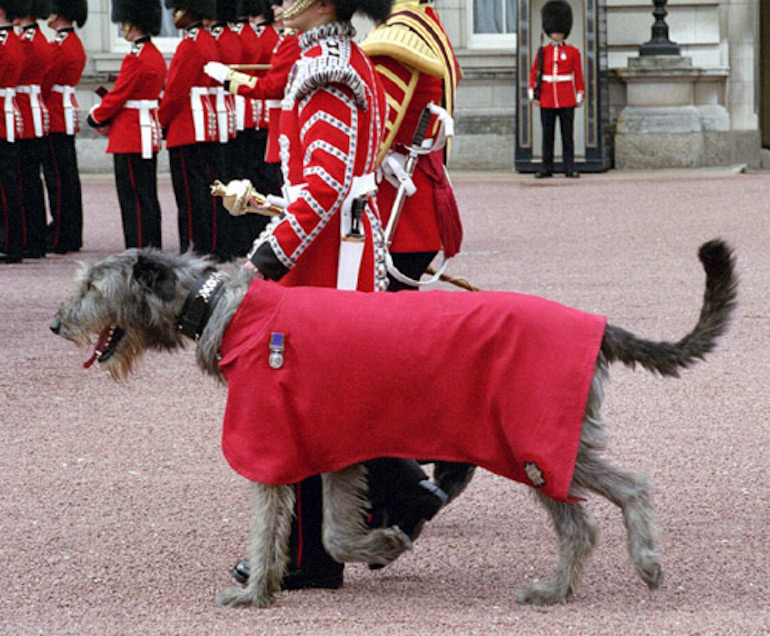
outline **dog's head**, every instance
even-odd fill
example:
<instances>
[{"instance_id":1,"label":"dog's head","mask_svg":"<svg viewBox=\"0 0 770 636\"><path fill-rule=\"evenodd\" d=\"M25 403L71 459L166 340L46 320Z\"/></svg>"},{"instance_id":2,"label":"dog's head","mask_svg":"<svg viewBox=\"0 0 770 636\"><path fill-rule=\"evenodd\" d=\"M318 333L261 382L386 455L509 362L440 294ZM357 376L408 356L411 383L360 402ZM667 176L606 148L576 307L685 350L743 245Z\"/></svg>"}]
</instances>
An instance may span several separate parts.
<instances>
[{"instance_id":1,"label":"dog's head","mask_svg":"<svg viewBox=\"0 0 770 636\"><path fill-rule=\"evenodd\" d=\"M148 349L169 350L182 346L182 338L177 329L177 318L192 283L212 263L207 259L184 255L164 254L154 249L130 249L120 254L108 257L98 262L81 266L76 275L76 293L59 308L50 326L54 333L81 345L88 345L96 335L96 341L92 355L84 364L87 369L96 361L116 379L124 378L131 372L134 362Z\"/></svg>"}]
</instances>

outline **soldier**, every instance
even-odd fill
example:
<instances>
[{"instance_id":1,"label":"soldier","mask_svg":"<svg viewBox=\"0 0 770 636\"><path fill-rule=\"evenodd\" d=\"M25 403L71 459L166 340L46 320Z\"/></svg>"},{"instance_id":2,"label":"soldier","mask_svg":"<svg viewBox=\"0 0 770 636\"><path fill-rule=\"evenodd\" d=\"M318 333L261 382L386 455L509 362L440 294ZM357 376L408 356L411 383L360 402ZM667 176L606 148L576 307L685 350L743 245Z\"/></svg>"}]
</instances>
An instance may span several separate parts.
<instances>
[{"instance_id":1,"label":"soldier","mask_svg":"<svg viewBox=\"0 0 770 636\"><path fill-rule=\"evenodd\" d=\"M161 133L158 118L158 102L166 76L166 66L163 57L151 40L151 36L159 34L161 26L161 6L157 3L146 3L139 0L112 0L112 21L120 24L124 39L131 44L131 50L124 59L114 88L103 96L102 101L91 109L87 120L89 125L109 137L107 152L113 154L116 185L121 212L125 247L162 247L161 212L157 194L157 155L161 146Z\"/></svg>"},{"instance_id":2,"label":"soldier","mask_svg":"<svg viewBox=\"0 0 770 636\"><path fill-rule=\"evenodd\" d=\"M18 178L18 154L15 142L22 129L22 120L15 99L15 90L18 85L25 59L20 42L14 31L13 22L18 16L28 14L30 10L30 0L0 0L0 255L0 264L21 263L23 250L23 225Z\"/></svg>"},{"instance_id":3,"label":"soldier","mask_svg":"<svg viewBox=\"0 0 770 636\"><path fill-rule=\"evenodd\" d=\"M40 31L37 19L47 19L51 12L50 0L32 0L29 11L14 20L14 25L22 30L20 37L25 61L16 91L16 98L23 122L21 132L17 139L21 193L21 207L25 234L23 255L27 258L44 258L46 253L47 237L45 199L41 173L42 164L48 153L49 114L42 95L41 85L52 54L45 37Z\"/></svg>"},{"instance_id":4,"label":"soldier","mask_svg":"<svg viewBox=\"0 0 770 636\"><path fill-rule=\"evenodd\" d=\"M550 43L539 49L531 69L528 94L533 105L540 107L542 130L542 152L543 162L541 170L536 173L536 178L551 178L554 171L554 151L555 121L559 119L562 140L564 175L569 178L578 178L581 174L574 169L574 144L573 133L575 108L581 106L584 98L584 86L581 57L578 49L564 42L570 33L573 19L570 5L563 0L551 0L542 7L542 19L543 31L551 39Z\"/></svg>"},{"instance_id":5,"label":"soldier","mask_svg":"<svg viewBox=\"0 0 770 636\"><path fill-rule=\"evenodd\" d=\"M384 19L390 11L390 2L359 4L358 0L299 0L285 4L284 27L299 30L301 55L290 78L281 114L281 154L285 179L284 194L288 204L283 214L274 219L249 253L246 265L258 275L275 280L284 285L310 285L367 291L386 289L383 237L376 204L374 174L377 153L382 142L386 112L385 98L371 63L352 40L355 32L349 21L357 9L376 21ZM343 583L343 565L329 557L321 543L321 479L315 476L296 485L297 510L290 545L291 563L282 583L284 589L337 588ZM237 182L228 185L227 203L232 213L239 213L253 200L250 185ZM240 562L232 574L241 581L249 564Z\"/></svg>"},{"instance_id":6,"label":"soldier","mask_svg":"<svg viewBox=\"0 0 770 636\"><path fill-rule=\"evenodd\" d=\"M87 19L88 9L86 0L53 0L53 12L48 18L47 25L56 31L56 38L48 44L52 52L51 61L43 80L42 91L50 117L50 132L48 138L48 152L44 158L43 167L52 222L48 227L47 250L59 254L80 250L82 246L82 231L83 221L82 198L75 143L75 135L80 129L80 121L76 90L86 62L86 55L82 44L75 31L73 23L82 28Z\"/></svg>"},{"instance_id":7,"label":"soldier","mask_svg":"<svg viewBox=\"0 0 770 636\"><path fill-rule=\"evenodd\" d=\"M272 54L267 59L270 69L256 75L240 72L232 73L226 65L214 62L207 64L204 70L215 80L224 82L224 87L230 94L251 101L257 111L262 113L259 131L255 134L257 145L255 151L261 153L255 168L257 180L250 183L262 194L277 194L281 188L279 144L281 104L290 72L300 54L297 34L279 33L269 25L263 24L260 44L268 45L275 42ZM253 241L264 228L267 222L264 217L257 217L256 223L250 218L237 217L235 222L248 221L250 231L242 232L242 237L252 236L244 255ZM266 7L262 15L272 23L272 9ZM277 35L275 41L270 36L271 32Z\"/></svg>"},{"instance_id":8,"label":"soldier","mask_svg":"<svg viewBox=\"0 0 770 636\"><path fill-rule=\"evenodd\" d=\"M417 0L396 0L388 20L373 29L360 46L371 57L388 97L387 133L379 152L380 162L386 157L385 166L394 161L403 166L424 108L430 103L442 106L451 115L454 107L456 90L461 71L450 42L431 3ZM440 249L449 258L459 251L462 234L458 211L444 165L449 149L439 149L419 156L411 179L415 190L404 199L397 225L392 230L390 252L395 270L403 275L400 280L389 271L389 291L416 290L419 280ZM383 520L386 525L398 525L414 537L434 510L419 498L403 496L402 490L411 491L428 477L417 463L382 459L369 463L370 493L374 509L386 509L390 518ZM435 462L434 482L451 500L468 484L475 469L472 465ZM400 183L393 173L387 171L377 193L384 226L388 223ZM435 136L439 125L436 117L432 115L427 130L427 137Z\"/></svg>"},{"instance_id":9,"label":"soldier","mask_svg":"<svg viewBox=\"0 0 770 636\"><path fill-rule=\"evenodd\" d=\"M219 61L219 52L214 38L203 26L203 19L215 19L216 9L215 0L166 0L166 6L175 9L174 26L185 31L170 64L165 88L159 111L160 123L166 133L166 144L169 152L172 181L178 212L178 223L181 252L191 248L198 254L212 254L224 262L232 257L228 243L229 218L219 199L210 193L210 183L224 176L218 137L216 111L208 94L214 83L202 70L208 61Z\"/></svg>"},{"instance_id":10,"label":"soldier","mask_svg":"<svg viewBox=\"0 0 770 636\"><path fill-rule=\"evenodd\" d=\"M232 143L237 135L237 126L234 95L225 92L222 86L214 86L212 90L217 116L219 141L222 145L223 157L225 168L225 179L230 180L237 177L239 159L236 155L236 145ZM236 0L216 0L216 19L208 24L208 28L217 43L220 59L224 64L233 65L242 63L243 51L241 41L237 34L229 28L229 23L234 22L236 18Z\"/></svg>"}]
</instances>

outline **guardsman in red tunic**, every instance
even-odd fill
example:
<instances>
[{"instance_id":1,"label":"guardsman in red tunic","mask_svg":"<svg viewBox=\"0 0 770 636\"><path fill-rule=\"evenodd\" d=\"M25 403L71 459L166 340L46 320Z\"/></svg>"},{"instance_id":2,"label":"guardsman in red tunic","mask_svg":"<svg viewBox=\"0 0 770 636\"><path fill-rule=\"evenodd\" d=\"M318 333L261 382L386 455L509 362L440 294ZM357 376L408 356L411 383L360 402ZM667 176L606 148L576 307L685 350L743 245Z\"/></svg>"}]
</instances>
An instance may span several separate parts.
<instances>
[{"instance_id":1,"label":"guardsman in red tunic","mask_svg":"<svg viewBox=\"0 0 770 636\"><path fill-rule=\"evenodd\" d=\"M564 172L566 177L577 178L581 174L574 168L574 108L581 106L584 98L584 87L581 57L579 49L565 43L572 26L572 12L569 4L563 0L551 0L542 7L542 28L552 41L539 49L531 69L528 93L533 105L540 107L541 121L543 130L542 143L543 166L536 174L536 178L547 178L552 176L554 171L554 151L555 123L558 116L562 139Z\"/></svg>"},{"instance_id":2,"label":"guardsman in red tunic","mask_svg":"<svg viewBox=\"0 0 770 636\"><path fill-rule=\"evenodd\" d=\"M237 123L234 96L226 92L221 85L212 87L212 95L217 113L218 134L223 153L223 159L225 167L225 178L229 180L237 177L239 159L236 155L236 145L232 143L237 135ZM230 29L229 24L236 20L236 0L216 0L216 20L208 22L208 29L216 41L219 52L219 58L223 64L238 64L242 63L243 51L241 41L238 35Z\"/></svg>"},{"instance_id":3,"label":"guardsman in red tunic","mask_svg":"<svg viewBox=\"0 0 770 636\"><path fill-rule=\"evenodd\" d=\"M280 129L281 101L284 95L290 72L300 55L300 51L297 34L280 33L277 38L269 63L270 69L258 76L240 72L233 72L225 65L214 62L207 64L206 72L219 81L224 81L224 88L229 93L258 105L258 108L265 116L260 125L267 125L267 130L260 129L257 140L263 142L256 148L263 153L257 165L256 181L249 180L258 192L265 194L276 194L280 191L283 180L280 171L279 143ZM256 232L251 236L251 240L243 253L247 253L253 241L266 226L266 218L258 215L245 215L235 218L236 223L245 219ZM275 32L270 26L263 33Z\"/></svg>"},{"instance_id":4,"label":"guardsman in red tunic","mask_svg":"<svg viewBox=\"0 0 770 636\"><path fill-rule=\"evenodd\" d=\"M430 3L417 0L396 0L387 20L373 29L361 44L361 48L371 57L388 97L389 110L386 135L378 157L403 165L424 108L430 103L440 106L452 115L457 85L461 75L460 68L438 15ZM451 186L443 165L449 149L438 149L419 156L412 178L415 190L403 200L400 216L392 234L390 252L395 269L405 277L406 282L399 280L389 271L389 291L416 290L417 286L407 281L418 281L438 252L443 249L447 258L458 252L462 234L460 220ZM389 511L390 523L411 529L427 519L414 504L416 498L403 496L398 487L408 490L428 478L417 463L382 459L369 463L370 493L374 511L382 507ZM470 480L475 468L468 464L435 462L434 482L450 498L456 497ZM385 171L386 177L379 185L378 198L384 225L388 222L400 183L393 173ZM426 138L435 137L440 123L433 115L428 124ZM410 479L396 477L404 472L408 466Z\"/></svg>"},{"instance_id":5,"label":"guardsman in red tunic","mask_svg":"<svg viewBox=\"0 0 770 636\"><path fill-rule=\"evenodd\" d=\"M23 129L17 140L19 157L21 193L21 204L24 226L24 256L30 258L44 258L46 253L47 239L45 198L41 174L41 167L48 152L49 114L42 95L42 83L52 55L47 39L40 31L37 19L47 19L51 12L50 2L43 0L32 0L31 11L15 20L14 25L21 28L20 37L25 58L23 69L16 91L16 98L23 122Z\"/></svg>"},{"instance_id":6,"label":"guardsman in red tunic","mask_svg":"<svg viewBox=\"0 0 770 636\"><path fill-rule=\"evenodd\" d=\"M255 274L289 286L309 285L366 291L383 290L386 285L383 238L375 196L374 171L387 117L385 96L372 64L352 39L356 33L349 21L356 10L363 10L375 22L386 18L391 2L369 3L364 7L355 0L299 0L284 4L284 27L299 30L301 55L290 78L283 103L280 140L286 207L282 214L274 218L249 253L246 267L255 270ZM284 590L313 587L336 588L342 585L343 567L327 554L321 542L321 477L311 477L296 485L297 512L290 544L291 566L283 581ZM252 198L250 184L235 182L228 185L231 213L241 213ZM242 576L240 563L233 576Z\"/></svg>"},{"instance_id":7,"label":"guardsman in red tunic","mask_svg":"<svg viewBox=\"0 0 770 636\"><path fill-rule=\"evenodd\" d=\"M75 135L80 129L80 117L76 94L76 89L86 63L86 55L82 44L74 29L73 23L82 28L87 19L88 9L86 0L53 0L52 14L48 18L48 26L56 31L56 38L48 44L52 52L51 61L43 80L42 91L50 117L50 132L48 138L48 152L43 163L44 173L52 222L48 226L48 250L60 254L79 250L82 246L82 228L83 220L82 197L75 144Z\"/></svg>"},{"instance_id":8,"label":"guardsman in red tunic","mask_svg":"<svg viewBox=\"0 0 770 636\"><path fill-rule=\"evenodd\" d=\"M20 14L29 12L27 0L0 0L0 264L8 264L21 262L23 249L23 225L18 178L18 155L15 141L22 132L22 119L16 103L15 93L25 60L20 41L14 31L13 22Z\"/></svg>"},{"instance_id":9,"label":"guardsman in red tunic","mask_svg":"<svg viewBox=\"0 0 770 636\"><path fill-rule=\"evenodd\" d=\"M170 64L166 84L159 111L160 123L166 133L166 144L169 152L172 181L178 212L178 223L181 252L191 247L196 254L211 254L222 260L229 260L232 256L228 242L230 220L219 199L210 193L210 184L225 175L218 135L216 110L209 91L215 84L202 70L208 61L219 61L219 51L212 35L203 27L203 19L215 19L216 5L214 0L166 0L166 6L175 9L173 24L184 32Z\"/></svg>"},{"instance_id":10,"label":"guardsman in red tunic","mask_svg":"<svg viewBox=\"0 0 770 636\"><path fill-rule=\"evenodd\" d=\"M131 43L131 50L124 59L115 85L90 112L87 120L90 125L109 137L107 152L113 154L116 185L121 212L125 248L162 247L161 212L157 194L157 155L161 147L161 132L158 117L159 98L166 78L166 65L163 57L151 40L151 35L158 35L161 27L161 7L156 3L149 6L140 0L113 0L112 21L120 24L124 39Z\"/></svg>"}]
</instances>

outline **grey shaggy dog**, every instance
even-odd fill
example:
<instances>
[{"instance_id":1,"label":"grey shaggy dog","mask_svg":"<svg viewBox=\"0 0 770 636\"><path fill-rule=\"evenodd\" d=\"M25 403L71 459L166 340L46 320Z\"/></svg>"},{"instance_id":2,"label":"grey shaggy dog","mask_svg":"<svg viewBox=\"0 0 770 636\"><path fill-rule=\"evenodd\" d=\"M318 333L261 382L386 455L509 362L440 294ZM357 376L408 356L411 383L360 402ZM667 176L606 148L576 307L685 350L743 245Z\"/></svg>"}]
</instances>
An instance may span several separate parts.
<instances>
[{"instance_id":1,"label":"grey shaggy dog","mask_svg":"<svg viewBox=\"0 0 770 636\"><path fill-rule=\"evenodd\" d=\"M584 416L579 449L569 495L582 499L590 491L606 498L622 509L630 558L641 579L652 589L658 588L663 574L655 549L654 511L650 484L644 476L612 466L600 456L605 444L600 410L610 363L619 362L631 367L640 365L652 373L674 377L710 352L727 327L736 304L737 281L732 251L723 241L715 240L702 245L698 253L706 274L706 286L700 317L691 332L675 343L648 341L608 323L603 337ZM98 334L94 359L116 379L125 379L144 350L174 350L186 342L176 326L191 288L214 268L209 260L188 254L173 255L151 250L130 250L84 267L77 273L77 293L60 308L50 326L54 333L82 345ZM328 552L340 562L390 563L411 546L410 538L397 527L368 529L363 520L368 506L365 467L356 465L323 476L324 519L323 540ZM295 496L292 485L274 486L254 483L249 555L251 569L247 586L227 588L216 597L219 604L269 606L279 590L288 560L288 544ZM516 593L519 602L545 605L565 602L574 591L582 569L597 540L597 526L581 503L557 502L535 492L549 513L559 539L559 562L551 577ZM206 372L223 381L217 360L223 334L252 280L244 270L224 277L224 291L196 345L197 364ZM415 401L424 398L415 387Z\"/></svg>"}]
</instances>

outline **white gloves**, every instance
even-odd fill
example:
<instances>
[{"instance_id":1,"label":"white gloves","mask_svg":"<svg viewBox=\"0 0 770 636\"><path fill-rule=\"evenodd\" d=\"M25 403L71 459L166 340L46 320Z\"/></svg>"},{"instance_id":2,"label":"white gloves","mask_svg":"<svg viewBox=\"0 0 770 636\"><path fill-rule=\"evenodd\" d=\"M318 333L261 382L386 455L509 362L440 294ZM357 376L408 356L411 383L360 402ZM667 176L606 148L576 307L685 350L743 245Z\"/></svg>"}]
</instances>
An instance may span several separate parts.
<instances>
[{"instance_id":1,"label":"white gloves","mask_svg":"<svg viewBox=\"0 0 770 636\"><path fill-rule=\"evenodd\" d=\"M250 203L253 190L253 186L248 179L230 181L225 187L225 191L223 195L223 205L232 216L239 216L245 214Z\"/></svg>"},{"instance_id":2,"label":"white gloves","mask_svg":"<svg viewBox=\"0 0 770 636\"><path fill-rule=\"evenodd\" d=\"M212 61L205 64L203 69L206 74L213 79L223 84L227 79L231 69L226 65L219 62Z\"/></svg>"}]
</instances>

